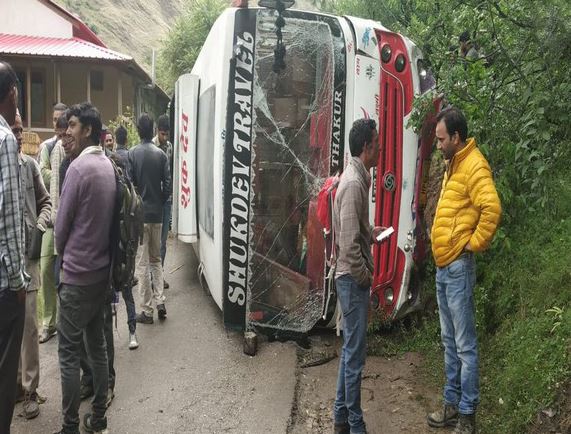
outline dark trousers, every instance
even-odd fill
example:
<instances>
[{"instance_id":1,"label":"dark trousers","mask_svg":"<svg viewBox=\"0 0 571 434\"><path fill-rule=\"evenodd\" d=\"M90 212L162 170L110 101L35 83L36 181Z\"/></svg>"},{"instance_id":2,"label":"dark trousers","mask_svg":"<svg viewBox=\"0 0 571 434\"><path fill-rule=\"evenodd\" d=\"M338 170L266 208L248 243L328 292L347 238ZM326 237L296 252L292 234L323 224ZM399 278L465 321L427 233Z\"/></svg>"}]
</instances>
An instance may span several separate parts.
<instances>
[{"instance_id":1,"label":"dark trousers","mask_svg":"<svg viewBox=\"0 0 571 434\"><path fill-rule=\"evenodd\" d=\"M98 430L106 428L107 422L105 417L108 382L108 370L106 344L104 333L104 311L108 289L107 281L96 284L85 286L76 286L64 284L60 285L59 296L60 306L58 312L58 351L61 374L62 394L63 428L64 432L78 432L79 423L80 391L80 366L81 344L83 339L90 362L93 374L94 396L92 403L92 426Z\"/></svg>"},{"instance_id":2,"label":"dark trousers","mask_svg":"<svg viewBox=\"0 0 571 434\"><path fill-rule=\"evenodd\" d=\"M25 303L18 303L16 292L7 289L0 292L0 433L5 434L10 434L10 428L16 397L18 367L25 320Z\"/></svg>"},{"instance_id":3,"label":"dark trousers","mask_svg":"<svg viewBox=\"0 0 571 434\"><path fill-rule=\"evenodd\" d=\"M114 354L113 319L111 304L105 304L104 311L104 331L106 346L108 365L108 372L109 376L108 383L109 388L114 389L115 385ZM88 357L85 344L82 341L82 348L80 364L83 374L81 381L81 383L93 389L93 375L92 364Z\"/></svg>"},{"instance_id":4,"label":"dark trousers","mask_svg":"<svg viewBox=\"0 0 571 434\"><path fill-rule=\"evenodd\" d=\"M132 287L126 287L122 292L122 296L124 300L126 306L128 327L130 334L135 333L136 329L136 309L133 294Z\"/></svg>"}]
</instances>

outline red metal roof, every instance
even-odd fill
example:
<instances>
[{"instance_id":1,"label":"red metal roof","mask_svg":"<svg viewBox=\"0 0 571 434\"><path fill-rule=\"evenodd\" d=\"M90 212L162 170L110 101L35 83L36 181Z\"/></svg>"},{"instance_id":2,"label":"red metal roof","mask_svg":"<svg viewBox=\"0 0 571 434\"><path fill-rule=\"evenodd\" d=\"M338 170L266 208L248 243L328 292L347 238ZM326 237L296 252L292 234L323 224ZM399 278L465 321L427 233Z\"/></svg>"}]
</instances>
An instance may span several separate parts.
<instances>
[{"instance_id":1,"label":"red metal roof","mask_svg":"<svg viewBox=\"0 0 571 434\"><path fill-rule=\"evenodd\" d=\"M72 38L55 38L4 34L0 33L0 53L4 54L21 55L27 55L53 57L63 57L93 59L123 61L132 61L133 58L115 51L99 46L76 37Z\"/></svg>"}]
</instances>

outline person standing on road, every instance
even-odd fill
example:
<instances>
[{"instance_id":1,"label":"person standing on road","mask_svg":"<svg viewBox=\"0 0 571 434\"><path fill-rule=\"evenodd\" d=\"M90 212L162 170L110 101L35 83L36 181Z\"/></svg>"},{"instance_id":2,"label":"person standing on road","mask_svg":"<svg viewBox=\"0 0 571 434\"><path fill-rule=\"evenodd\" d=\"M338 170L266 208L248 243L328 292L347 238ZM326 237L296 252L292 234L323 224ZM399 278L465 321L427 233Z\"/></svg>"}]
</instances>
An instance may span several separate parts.
<instances>
[{"instance_id":1,"label":"person standing on road","mask_svg":"<svg viewBox=\"0 0 571 434\"><path fill-rule=\"evenodd\" d=\"M170 132L170 123L167 115L161 115L157 121L157 134L153 139L153 143L163 150L167 156L169 164L170 173L172 179L173 173L173 149L172 145L168 139ZM164 274L164 263L166 255L166 248L172 213L172 188L171 186L170 196L163 206L163 213L160 251L161 255L161 263L163 267L163 276ZM164 281L164 288L166 289L170 288L168 282Z\"/></svg>"},{"instance_id":2,"label":"person standing on road","mask_svg":"<svg viewBox=\"0 0 571 434\"><path fill-rule=\"evenodd\" d=\"M30 275L31 281L27 288L25 321L18 374L18 399L23 400L23 415L27 420L37 417L40 411L37 390L40 372L38 333L37 304L36 297L39 285L39 251L37 252L38 256L32 254L32 235L37 229L41 233L45 232L50 220L51 204L49 196L43 182L38 164L35 159L22 152L22 120L18 112L12 130L18 144L21 181L21 187L24 197L25 263L26 272Z\"/></svg>"},{"instance_id":3,"label":"person standing on road","mask_svg":"<svg viewBox=\"0 0 571 434\"><path fill-rule=\"evenodd\" d=\"M67 113L68 121L67 135L73 139L71 149L71 161L62 188L55 228L55 238L57 251L62 258L62 269L60 275L58 329L59 336L58 351L61 374L63 422L62 433L79 433L80 382L80 348L82 339L89 355L93 376L94 397L92 403L92 412L85 415L83 421L84 428L89 432L98 432L107 429L106 407L108 384L108 369L104 328L104 309L110 293L110 243L113 212L116 196L116 182L113 166L99 145L102 126L100 115L97 109L88 102L73 106ZM100 210L109 210L103 214Z\"/></svg>"},{"instance_id":4,"label":"person standing on road","mask_svg":"<svg viewBox=\"0 0 571 434\"><path fill-rule=\"evenodd\" d=\"M56 260L53 229L51 224L42 237L40 265L40 271L41 275L40 280L41 285L39 296L39 301L43 315L42 322L42 328L39 338L40 343L46 342L54 336L56 332L57 300L55 276ZM40 145L39 158L40 168L46 190L51 191L51 181L53 173L52 160L54 150L65 133L66 127L62 128L58 123L58 119L63 115L67 108L66 104L58 103L53 107L53 123L55 132L55 136L47 140Z\"/></svg>"},{"instance_id":5,"label":"person standing on road","mask_svg":"<svg viewBox=\"0 0 571 434\"><path fill-rule=\"evenodd\" d=\"M29 278L24 271L24 199L21 189L18 156L18 145L10 127L15 121L18 97L18 80L12 66L0 60L0 255L1 259L0 264L0 432L9 434L17 390L17 375L25 318L26 289Z\"/></svg>"},{"instance_id":6,"label":"person standing on road","mask_svg":"<svg viewBox=\"0 0 571 434\"><path fill-rule=\"evenodd\" d=\"M370 119L361 119L354 122L349 135L349 144L352 157L340 180L335 199L333 219L337 254L336 277L336 289L343 316L343 346L339 366L339 371L334 409L334 431L338 434L357 434L366 433L366 428L361 407L361 376L366 356L366 338L370 287L372 283L373 264L371 246L382 227L371 228L369 221L369 190L371 182L370 169L377 164L379 156L379 144L375 121Z\"/></svg>"},{"instance_id":7,"label":"person standing on road","mask_svg":"<svg viewBox=\"0 0 571 434\"><path fill-rule=\"evenodd\" d=\"M142 114L138 120L137 127L141 143L129 150L129 162L131 169L131 179L143 201L144 221L144 232L143 243L137 254L137 276L139 280L142 312L137 316L137 322L147 324L153 324L153 311L152 302L154 298L159 319L165 319L167 314L165 306L164 283L160 252L163 215L163 208L172 193L170 169L167 154L152 143L153 133L153 119L147 114Z\"/></svg>"},{"instance_id":8,"label":"person standing on road","mask_svg":"<svg viewBox=\"0 0 571 434\"><path fill-rule=\"evenodd\" d=\"M446 381L443 394L444 404L442 409L428 415L428 424L432 427L456 426L454 434L471 434L476 432L476 409L479 402L479 384L477 339L474 300L473 293L476 276L474 253L481 252L489 247L498 226L501 215L501 204L495 188L489 164L477 147L474 137L467 139L467 122L462 112L456 108L448 108L438 113L436 130L437 146L443 155L447 165L431 234L432 250L436 265L436 287L444 354Z\"/></svg>"}]
</instances>

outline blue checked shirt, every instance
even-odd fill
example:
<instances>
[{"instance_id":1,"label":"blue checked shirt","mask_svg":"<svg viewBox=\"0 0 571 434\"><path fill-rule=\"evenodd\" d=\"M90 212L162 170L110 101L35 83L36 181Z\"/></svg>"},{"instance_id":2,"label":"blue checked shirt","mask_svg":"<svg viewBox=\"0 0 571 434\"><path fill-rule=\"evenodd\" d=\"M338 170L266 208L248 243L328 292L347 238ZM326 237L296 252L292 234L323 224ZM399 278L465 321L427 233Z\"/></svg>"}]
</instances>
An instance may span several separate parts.
<instances>
[{"instance_id":1,"label":"blue checked shirt","mask_svg":"<svg viewBox=\"0 0 571 434\"><path fill-rule=\"evenodd\" d=\"M24 202L20 184L20 179L17 142L6 120L0 114L0 291L9 290L17 291L24 287L26 282L24 270L23 251L24 242L23 207Z\"/></svg>"}]
</instances>

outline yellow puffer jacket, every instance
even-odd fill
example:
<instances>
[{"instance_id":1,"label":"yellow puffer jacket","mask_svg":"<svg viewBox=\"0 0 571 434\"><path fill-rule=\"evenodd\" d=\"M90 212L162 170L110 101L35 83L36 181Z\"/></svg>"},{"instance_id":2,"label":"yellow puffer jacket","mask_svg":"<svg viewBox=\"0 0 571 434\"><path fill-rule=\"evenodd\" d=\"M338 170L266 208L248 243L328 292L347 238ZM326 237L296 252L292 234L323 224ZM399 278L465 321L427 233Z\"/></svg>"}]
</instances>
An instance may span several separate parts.
<instances>
[{"instance_id":1,"label":"yellow puffer jacket","mask_svg":"<svg viewBox=\"0 0 571 434\"><path fill-rule=\"evenodd\" d=\"M485 250L492 240L498 226L501 215L501 204L494 184L490 167L485 158L477 147L475 139L470 138L463 149L456 153L450 162L444 177L442 188L431 233L432 251L437 266L442 267L448 265L458 257L469 242L472 250L478 252Z\"/></svg>"}]
</instances>

